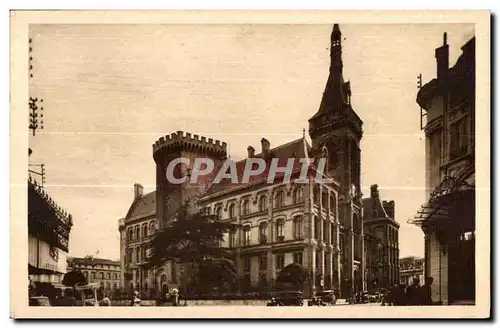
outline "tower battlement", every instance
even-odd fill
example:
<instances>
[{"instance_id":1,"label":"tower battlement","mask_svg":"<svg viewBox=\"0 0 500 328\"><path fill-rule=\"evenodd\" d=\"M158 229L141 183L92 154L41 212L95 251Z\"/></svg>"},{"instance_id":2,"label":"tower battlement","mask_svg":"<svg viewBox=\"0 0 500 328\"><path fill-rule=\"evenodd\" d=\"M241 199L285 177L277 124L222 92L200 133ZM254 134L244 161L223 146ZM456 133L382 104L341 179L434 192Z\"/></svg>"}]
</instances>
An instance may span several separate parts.
<instances>
[{"instance_id":1,"label":"tower battlement","mask_svg":"<svg viewBox=\"0 0 500 328\"><path fill-rule=\"evenodd\" d=\"M153 144L153 157L156 158L157 154L161 152L182 149L194 151L199 151L203 153L209 153L223 156L227 156L227 143L202 136L182 131L178 131L160 138Z\"/></svg>"}]
</instances>

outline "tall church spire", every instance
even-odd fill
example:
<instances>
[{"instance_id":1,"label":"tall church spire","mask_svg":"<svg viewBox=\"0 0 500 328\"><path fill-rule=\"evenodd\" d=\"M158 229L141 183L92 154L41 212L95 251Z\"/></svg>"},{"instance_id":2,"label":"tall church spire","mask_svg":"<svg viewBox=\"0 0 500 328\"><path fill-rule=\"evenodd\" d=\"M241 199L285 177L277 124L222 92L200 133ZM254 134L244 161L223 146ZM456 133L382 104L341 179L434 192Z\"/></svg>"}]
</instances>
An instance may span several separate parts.
<instances>
[{"instance_id":1,"label":"tall church spire","mask_svg":"<svg viewBox=\"0 0 500 328\"><path fill-rule=\"evenodd\" d=\"M330 48L330 64L329 75L323 95L323 98L317 115L334 112L341 110L344 106L348 104L348 100L346 96L347 90L343 90L349 86L344 83L343 75L342 48L341 41L342 35L338 24L334 24L330 40L331 41Z\"/></svg>"}]
</instances>

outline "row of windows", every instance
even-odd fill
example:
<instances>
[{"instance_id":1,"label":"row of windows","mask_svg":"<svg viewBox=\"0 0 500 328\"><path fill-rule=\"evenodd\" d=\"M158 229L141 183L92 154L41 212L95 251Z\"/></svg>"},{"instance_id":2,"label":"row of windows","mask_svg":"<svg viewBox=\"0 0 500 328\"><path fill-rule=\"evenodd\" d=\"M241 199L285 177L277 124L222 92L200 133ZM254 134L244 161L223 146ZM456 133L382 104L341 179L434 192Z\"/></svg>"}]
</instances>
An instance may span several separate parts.
<instances>
[{"instance_id":1,"label":"row of windows","mask_svg":"<svg viewBox=\"0 0 500 328\"><path fill-rule=\"evenodd\" d=\"M325 191L322 195L321 203L325 209L329 208L331 212L335 213L337 206L336 198L334 193L330 193ZM286 205L286 201L285 193L282 189L276 192L273 201L273 208L280 208ZM293 191L292 200L292 204L298 204L304 201L303 187L296 187ZM258 198L258 212L263 212L268 210L269 199L267 195L260 195ZM251 214L250 202L250 198L244 198L241 203L241 215L243 216ZM231 219L236 218L237 214L237 204L233 202L228 206L228 218ZM219 219L222 219L223 206L218 204L215 208L214 213ZM315 187L314 192L314 203L320 205L319 192L319 187ZM210 207L207 207L202 210L205 214L210 215L211 213Z\"/></svg>"},{"instance_id":2,"label":"row of windows","mask_svg":"<svg viewBox=\"0 0 500 328\"><path fill-rule=\"evenodd\" d=\"M131 247L127 248L126 253L124 257L125 264L130 263L139 263L147 260L147 248L144 246L138 246L136 247Z\"/></svg>"},{"instance_id":3,"label":"row of windows","mask_svg":"<svg viewBox=\"0 0 500 328\"><path fill-rule=\"evenodd\" d=\"M302 229L303 223L303 216L297 216L293 218L293 239L300 239L304 238ZM276 221L275 226L275 239L277 242L281 242L285 241L284 226L285 228L285 221L282 217ZM266 244L271 241L268 237L268 222L261 222L258 227L259 244ZM242 246L250 246L252 243L251 232L252 230L250 225L244 225L242 228ZM237 247L236 240L237 228L229 232L228 242L230 248Z\"/></svg>"},{"instance_id":4,"label":"row of windows","mask_svg":"<svg viewBox=\"0 0 500 328\"><path fill-rule=\"evenodd\" d=\"M98 269L111 270L115 270L119 271L120 269L120 268L119 264L115 265L83 265L75 264L71 267L73 267L80 270L85 269Z\"/></svg>"},{"instance_id":5,"label":"row of windows","mask_svg":"<svg viewBox=\"0 0 500 328\"><path fill-rule=\"evenodd\" d=\"M146 238L154 234L156 230L156 225L155 221L150 221L149 223L137 224L128 228L127 231L127 237L128 241L138 240L142 238Z\"/></svg>"},{"instance_id":6,"label":"row of windows","mask_svg":"<svg viewBox=\"0 0 500 328\"><path fill-rule=\"evenodd\" d=\"M105 280L103 279L112 280L110 279L117 280L118 278L118 274L116 273L111 274L111 273L107 272L109 273L98 272L97 277L99 278L97 279ZM90 272L90 278L92 279L96 279L96 272L92 272L94 271ZM88 280L89 278L89 273L88 271L84 271L83 273L86 279Z\"/></svg>"},{"instance_id":7,"label":"row of windows","mask_svg":"<svg viewBox=\"0 0 500 328\"><path fill-rule=\"evenodd\" d=\"M277 254L272 256L276 257L275 258L275 268L278 274L284 267L285 261L285 254ZM259 271L266 271L268 268L268 259L267 254L264 254L258 257L258 267ZM251 272L252 264L251 257L244 257L243 261L244 269L244 273L249 274L247 273ZM298 264L303 265L303 251L293 253L293 262Z\"/></svg>"}]
</instances>

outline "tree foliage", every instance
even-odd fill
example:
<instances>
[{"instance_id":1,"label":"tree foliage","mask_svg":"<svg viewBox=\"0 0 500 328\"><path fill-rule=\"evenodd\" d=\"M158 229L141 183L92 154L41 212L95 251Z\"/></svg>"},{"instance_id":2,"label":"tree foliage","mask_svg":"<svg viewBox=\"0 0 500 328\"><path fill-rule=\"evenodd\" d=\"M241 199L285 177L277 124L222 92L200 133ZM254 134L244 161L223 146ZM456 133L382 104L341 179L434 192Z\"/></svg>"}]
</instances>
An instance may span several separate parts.
<instances>
[{"instance_id":1,"label":"tree foliage","mask_svg":"<svg viewBox=\"0 0 500 328\"><path fill-rule=\"evenodd\" d=\"M80 271L71 271L67 273L64 276L62 283L66 286L73 287L77 284L79 283L83 285L87 285L87 280L83 273Z\"/></svg>"},{"instance_id":2,"label":"tree foliage","mask_svg":"<svg viewBox=\"0 0 500 328\"><path fill-rule=\"evenodd\" d=\"M307 271L299 264L293 263L282 269L277 278L277 283L282 284L289 284L295 287L303 286L306 281L308 277Z\"/></svg>"},{"instance_id":3,"label":"tree foliage","mask_svg":"<svg viewBox=\"0 0 500 328\"><path fill-rule=\"evenodd\" d=\"M237 228L236 224L221 221L214 215L208 215L201 213L188 214L186 210L181 210L173 221L162 230L156 232L149 245L150 253L146 267L151 268L160 268L168 261L174 261L184 264L191 264L196 273L195 278L191 285L202 286L219 286L234 283L236 272L229 248L221 246L224 239L224 234Z\"/></svg>"}]
</instances>

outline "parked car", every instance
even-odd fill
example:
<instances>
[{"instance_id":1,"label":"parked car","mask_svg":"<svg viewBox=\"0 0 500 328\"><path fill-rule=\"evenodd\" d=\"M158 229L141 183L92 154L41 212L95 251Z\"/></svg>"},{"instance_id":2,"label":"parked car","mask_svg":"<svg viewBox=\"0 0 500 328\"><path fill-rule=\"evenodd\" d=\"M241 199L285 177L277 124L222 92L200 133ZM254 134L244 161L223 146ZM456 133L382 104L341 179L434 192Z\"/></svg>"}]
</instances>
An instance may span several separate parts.
<instances>
[{"instance_id":1,"label":"parked car","mask_svg":"<svg viewBox=\"0 0 500 328\"><path fill-rule=\"evenodd\" d=\"M270 303L268 303L268 306L277 306L275 305L270 305L274 299L275 303L277 303L279 307L280 306L303 306L304 302L303 301L302 292L300 291L280 291L274 293Z\"/></svg>"},{"instance_id":2,"label":"parked car","mask_svg":"<svg viewBox=\"0 0 500 328\"><path fill-rule=\"evenodd\" d=\"M335 305L337 300L336 298L335 291L333 290L323 290L325 291L316 292L315 297L328 305Z\"/></svg>"},{"instance_id":3,"label":"parked car","mask_svg":"<svg viewBox=\"0 0 500 328\"><path fill-rule=\"evenodd\" d=\"M48 297L42 296L33 296L29 298L29 306L51 306L50 302Z\"/></svg>"}]
</instances>

